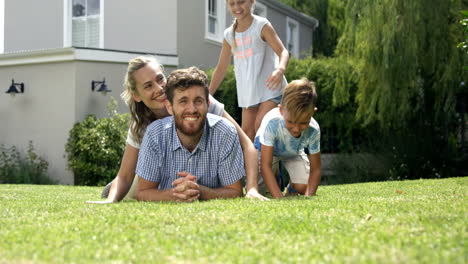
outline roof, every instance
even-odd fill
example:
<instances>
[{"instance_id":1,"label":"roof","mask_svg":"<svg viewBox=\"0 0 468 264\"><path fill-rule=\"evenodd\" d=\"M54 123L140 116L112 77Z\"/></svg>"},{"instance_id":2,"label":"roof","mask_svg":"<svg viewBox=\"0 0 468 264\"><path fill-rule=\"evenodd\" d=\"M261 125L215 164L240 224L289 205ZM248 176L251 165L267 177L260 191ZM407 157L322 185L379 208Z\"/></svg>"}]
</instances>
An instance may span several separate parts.
<instances>
[{"instance_id":1,"label":"roof","mask_svg":"<svg viewBox=\"0 0 468 264\"><path fill-rule=\"evenodd\" d=\"M259 0L261 3L281 13L285 13L286 14L290 17L295 19L297 21L312 27L314 29L318 27L319 26L319 22L316 18L312 17L300 12L293 8L277 0Z\"/></svg>"},{"instance_id":2,"label":"roof","mask_svg":"<svg viewBox=\"0 0 468 264\"><path fill-rule=\"evenodd\" d=\"M5 66L53 62L72 61L96 61L105 62L128 63L129 60L139 55L153 55L165 66L178 66L178 56L170 54L159 54L143 52L127 51L116 50L72 47L66 47L64 48L57 48L21 51L7 52L0 55L0 67Z\"/></svg>"}]
</instances>

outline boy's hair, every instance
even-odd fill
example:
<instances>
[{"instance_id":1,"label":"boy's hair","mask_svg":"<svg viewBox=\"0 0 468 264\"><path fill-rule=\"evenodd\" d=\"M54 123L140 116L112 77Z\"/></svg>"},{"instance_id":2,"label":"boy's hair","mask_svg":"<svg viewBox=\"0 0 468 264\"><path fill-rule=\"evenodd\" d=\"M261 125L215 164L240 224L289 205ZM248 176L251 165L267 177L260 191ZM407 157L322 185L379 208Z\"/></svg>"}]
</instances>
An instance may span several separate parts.
<instances>
[{"instance_id":1,"label":"boy's hair","mask_svg":"<svg viewBox=\"0 0 468 264\"><path fill-rule=\"evenodd\" d=\"M293 119L299 118L302 113L308 112L313 114L315 106L317 100L317 96L315 87L315 83L310 81L305 78L301 78L303 79L291 81L285 88L283 92L281 104L283 108L287 110L290 115Z\"/></svg>"},{"instance_id":2,"label":"boy's hair","mask_svg":"<svg viewBox=\"0 0 468 264\"><path fill-rule=\"evenodd\" d=\"M169 75L167 79L166 89L165 91L167 98L171 104L173 103L174 93L175 90L179 90L184 91L193 86L200 86L204 88L205 92L205 99L208 101L209 90L208 85L208 78L205 72L201 70L194 66L189 68L176 70Z\"/></svg>"}]
</instances>

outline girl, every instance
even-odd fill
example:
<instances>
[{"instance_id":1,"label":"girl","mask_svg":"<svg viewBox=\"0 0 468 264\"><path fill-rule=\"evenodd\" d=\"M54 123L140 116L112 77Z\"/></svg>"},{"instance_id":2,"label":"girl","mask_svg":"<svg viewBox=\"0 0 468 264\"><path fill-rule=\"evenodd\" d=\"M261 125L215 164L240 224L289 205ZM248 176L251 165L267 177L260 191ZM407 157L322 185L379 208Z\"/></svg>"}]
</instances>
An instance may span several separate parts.
<instances>
[{"instance_id":1,"label":"girl","mask_svg":"<svg viewBox=\"0 0 468 264\"><path fill-rule=\"evenodd\" d=\"M239 108L242 107L242 128L252 141L264 115L270 110L278 105L281 99L282 90L287 84L284 74L289 59L289 55L274 29L267 19L251 14L256 0L227 0L228 8L234 19L233 24L224 31L224 40L218 63L212 77L209 93L213 94L222 82L233 55Z\"/></svg>"},{"instance_id":2,"label":"girl","mask_svg":"<svg viewBox=\"0 0 468 264\"><path fill-rule=\"evenodd\" d=\"M130 190L130 187L135 188L136 181L135 172L140 145L146 128L152 121L169 116L165 106L167 101L164 91L166 81L162 65L157 62L155 58L151 57L138 57L130 60L124 82L126 89L122 94L123 99L129 107L131 115L131 123L127 139L127 143L118 174L111 184L109 192L105 201L88 201L88 203L111 203L121 201L126 195L131 197L135 194ZM263 200L267 199L258 193L257 188L258 167L256 150L248 138L242 131L239 126L223 109L223 105L210 96L210 113L221 115L229 120L235 125L238 132L244 155L247 179L247 192L246 197Z\"/></svg>"}]
</instances>

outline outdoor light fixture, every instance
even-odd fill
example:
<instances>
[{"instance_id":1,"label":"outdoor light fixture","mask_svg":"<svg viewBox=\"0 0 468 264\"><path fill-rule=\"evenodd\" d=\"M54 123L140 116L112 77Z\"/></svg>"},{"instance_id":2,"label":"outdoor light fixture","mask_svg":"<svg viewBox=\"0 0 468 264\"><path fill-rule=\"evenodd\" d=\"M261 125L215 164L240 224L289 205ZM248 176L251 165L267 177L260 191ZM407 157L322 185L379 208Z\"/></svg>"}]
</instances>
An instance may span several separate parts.
<instances>
[{"instance_id":1,"label":"outdoor light fixture","mask_svg":"<svg viewBox=\"0 0 468 264\"><path fill-rule=\"evenodd\" d=\"M105 83L105 79L104 77L103 81L92 81L92 86L91 88L93 92L96 89L96 85L100 85L100 86L97 90L97 92L102 92L104 94L108 93L106 92L111 92L111 91L107 86Z\"/></svg>"},{"instance_id":2,"label":"outdoor light fixture","mask_svg":"<svg viewBox=\"0 0 468 264\"><path fill-rule=\"evenodd\" d=\"M18 93L24 93L24 83L16 83L15 84L14 79L12 79L12 83L8 90L5 92L12 95L14 95ZM19 90L17 88L18 86Z\"/></svg>"}]
</instances>

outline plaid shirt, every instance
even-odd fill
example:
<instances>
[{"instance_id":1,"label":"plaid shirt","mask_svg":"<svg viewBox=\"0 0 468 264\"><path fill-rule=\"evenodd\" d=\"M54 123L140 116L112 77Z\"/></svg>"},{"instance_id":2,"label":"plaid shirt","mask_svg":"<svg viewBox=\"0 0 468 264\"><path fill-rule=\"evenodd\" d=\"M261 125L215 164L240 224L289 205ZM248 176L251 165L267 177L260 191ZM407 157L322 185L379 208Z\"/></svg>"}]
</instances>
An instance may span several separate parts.
<instances>
[{"instance_id":1,"label":"plaid shirt","mask_svg":"<svg viewBox=\"0 0 468 264\"><path fill-rule=\"evenodd\" d=\"M173 188L172 182L178 178L177 172L187 171L197 178L197 183L204 186L212 188L217 188L235 183L245 176L245 172L243 156L238 137L235 127L228 121L220 117L208 114L206 123L203 129L203 134L197 146L192 153L182 146L176 132L174 119L172 116L155 121L149 125L143 139L139 154L136 172L139 176L148 181L159 183L158 188L161 190Z\"/></svg>"}]
</instances>

